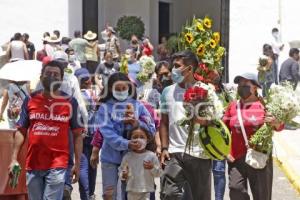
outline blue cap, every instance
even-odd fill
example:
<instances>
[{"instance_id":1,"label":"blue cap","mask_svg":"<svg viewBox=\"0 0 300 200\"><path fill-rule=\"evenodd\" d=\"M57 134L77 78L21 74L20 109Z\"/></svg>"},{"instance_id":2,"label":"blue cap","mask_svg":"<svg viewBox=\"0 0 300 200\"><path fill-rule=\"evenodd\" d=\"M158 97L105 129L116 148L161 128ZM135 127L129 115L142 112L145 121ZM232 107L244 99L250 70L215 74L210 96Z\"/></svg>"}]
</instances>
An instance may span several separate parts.
<instances>
[{"instance_id":1,"label":"blue cap","mask_svg":"<svg viewBox=\"0 0 300 200\"><path fill-rule=\"evenodd\" d=\"M89 78L90 76L89 71L85 68L80 68L76 70L74 74L77 78L82 78L80 79L85 78Z\"/></svg>"},{"instance_id":2,"label":"blue cap","mask_svg":"<svg viewBox=\"0 0 300 200\"><path fill-rule=\"evenodd\" d=\"M240 82L241 78L243 78L249 80L255 85L260 88L261 88L260 84L259 84L257 75L253 73L246 73L239 75L234 78L234 83L237 84Z\"/></svg>"}]
</instances>

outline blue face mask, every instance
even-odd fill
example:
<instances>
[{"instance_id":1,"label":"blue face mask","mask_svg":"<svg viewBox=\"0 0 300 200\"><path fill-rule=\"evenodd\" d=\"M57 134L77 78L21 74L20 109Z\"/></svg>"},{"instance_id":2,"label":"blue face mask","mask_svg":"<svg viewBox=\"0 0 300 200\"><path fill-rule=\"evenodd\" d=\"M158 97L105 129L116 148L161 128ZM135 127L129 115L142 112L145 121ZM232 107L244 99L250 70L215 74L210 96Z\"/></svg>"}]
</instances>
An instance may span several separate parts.
<instances>
[{"instance_id":1,"label":"blue face mask","mask_svg":"<svg viewBox=\"0 0 300 200\"><path fill-rule=\"evenodd\" d=\"M128 95L128 90L122 91L117 91L113 90L112 93L113 93L113 97L117 100L120 101L124 101L128 98L129 94Z\"/></svg>"},{"instance_id":2,"label":"blue face mask","mask_svg":"<svg viewBox=\"0 0 300 200\"><path fill-rule=\"evenodd\" d=\"M173 68L172 71L172 79L175 83L179 83L183 82L184 78L184 75L183 77L182 73L186 68L183 70L181 70L177 68Z\"/></svg>"}]
</instances>

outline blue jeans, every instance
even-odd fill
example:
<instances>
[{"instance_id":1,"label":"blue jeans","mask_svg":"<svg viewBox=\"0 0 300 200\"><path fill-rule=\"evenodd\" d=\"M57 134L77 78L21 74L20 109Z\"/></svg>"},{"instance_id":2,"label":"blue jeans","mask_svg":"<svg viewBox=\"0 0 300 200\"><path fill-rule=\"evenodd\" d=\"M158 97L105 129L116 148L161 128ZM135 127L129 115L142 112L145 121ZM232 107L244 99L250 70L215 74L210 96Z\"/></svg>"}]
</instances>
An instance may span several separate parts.
<instances>
[{"instance_id":1,"label":"blue jeans","mask_svg":"<svg viewBox=\"0 0 300 200\"><path fill-rule=\"evenodd\" d=\"M68 137L69 135L69 156L68 167L66 171L65 178L65 186L68 190L72 191L73 187L72 186L72 182L71 171L74 164L73 157L74 159L74 152L73 137L72 133L69 129Z\"/></svg>"},{"instance_id":2,"label":"blue jeans","mask_svg":"<svg viewBox=\"0 0 300 200\"><path fill-rule=\"evenodd\" d=\"M61 200L63 196L66 169L50 169L48 170L37 170L27 171L26 176L26 183L28 190L28 195L30 200L40 200L44 199L51 200Z\"/></svg>"},{"instance_id":3,"label":"blue jeans","mask_svg":"<svg viewBox=\"0 0 300 200\"><path fill-rule=\"evenodd\" d=\"M226 164L225 160L221 161L213 160L213 166L212 168L214 180L215 198L215 200L223 200L225 191L226 181L225 172Z\"/></svg>"},{"instance_id":4,"label":"blue jeans","mask_svg":"<svg viewBox=\"0 0 300 200\"><path fill-rule=\"evenodd\" d=\"M126 190L125 184L119 182L118 170L119 166L119 165L111 163L107 163L103 162L101 164L102 175L103 197L104 197L106 193L105 192L111 189L113 190L113 196L112 200L117 200L117 196L119 200L120 199L124 200L125 198L125 188Z\"/></svg>"},{"instance_id":5,"label":"blue jeans","mask_svg":"<svg viewBox=\"0 0 300 200\"><path fill-rule=\"evenodd\" d=\"M80 164L80 172L79 185L79 189L81 200L87 200L90 196L94 195L96 182L97 170L97 169L92 168L89 161L91 156L93 146L91 145L92 137L85 137L83 143L84 141L83 148L83 153L81 157Z\"/></svg>"}]
</instances>

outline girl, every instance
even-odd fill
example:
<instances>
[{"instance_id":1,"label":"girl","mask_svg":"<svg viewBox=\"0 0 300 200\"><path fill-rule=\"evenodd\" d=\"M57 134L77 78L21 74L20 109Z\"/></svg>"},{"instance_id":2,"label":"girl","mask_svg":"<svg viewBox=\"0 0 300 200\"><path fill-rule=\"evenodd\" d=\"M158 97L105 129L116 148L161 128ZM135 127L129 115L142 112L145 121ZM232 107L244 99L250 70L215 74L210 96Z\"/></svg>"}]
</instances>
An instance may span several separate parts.
<instances>
[{"instance_id":1,"label":"girl","mask_svg":"<svg viewBox=\"0 0 300 200\"><path fill-rule=\"evenodd\" d=\"M154 178L160 176L162 171L160 167L159 161L154 153L148 150L151 142L153 142L153 138L145 128L141 127L136 127L129 132L129 138L133 141L138 141L142 146L138 149L133 150L127 153L124 157L121 164L120 169L121 173L120 174L121 179L127 182L126 188L128 200L150 200L150 192L155 192L154 185Z\"/></svg>"},{"instance_id":2,"label":"girl","mask_svg":"<svg viewBox=\"0 0 300 200\"><path fill-rule=\"evenodd\" d=\"M96 124L104 139L100 158L102 171L103 195L104 199L111 199L115 200L117 197L118 173L118 169L121 163L123 155L127 150L139 150L141 146L140 142L129 140L127 138L127 131L139 125L145 127L152 135L156 132L153 120L149 113L143 105L135 99L134 91L127 76L121 73L114 73L109 77L108 82L104 91L104 97L100 100L101 104L96 116ZM113 192L112 197L110 197L111 193L106 190L111 190L113 187Z\"/></svg>"}]
</instances>

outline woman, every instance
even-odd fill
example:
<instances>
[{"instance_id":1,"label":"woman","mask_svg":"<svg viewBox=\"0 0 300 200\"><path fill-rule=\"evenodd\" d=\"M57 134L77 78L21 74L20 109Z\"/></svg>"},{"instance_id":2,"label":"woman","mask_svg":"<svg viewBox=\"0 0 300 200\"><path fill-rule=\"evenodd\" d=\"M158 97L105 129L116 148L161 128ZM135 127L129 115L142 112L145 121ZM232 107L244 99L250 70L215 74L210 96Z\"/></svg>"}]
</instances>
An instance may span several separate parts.
<instances>
[{"instance_id":1,"label":"woman","mask_svg":"<svg viewBox=\"0 0 300 200\"><path fill-rule=\"evenodd\" d=\"M106 51L104 54L104 63L100 64L97 68L95 75L95 82L99 87L100 88L105 87L108 81L108 77L112 74L118 72L120 68L118 63L113 61L113 53L110 51Z\"/></svg>"},{"instance_id":2,"label":"woman","mask_svg":"<svg viewBox=\"0 0 300 200\"><path fill-rule=\"evenodd\" d=\"M25 97L29 95L29 84L26 82L15 82L11 81L8 86L8 89L3 90L3 99L0 111L0 121L4 119L3 114L8 104L7 114L9 127L11 129L15 129L16 127L16 123L19 118L19 116L22 104L25 98Z\"/></svg>"},{"instance_id":3,"label":"woman","mask_svg":"<svg viewBox=\"0 0 300 200\"><path fill-rule=\"evenodd\" d=\"M229 178L230 200L250 200L250 197L247 191L247 180L249 182L252 194L254 200L271 200L272 190L273 168L272 156L270 153L270 157L265 168L261 169L255 169L245 163L245 158L247 150L243 136L240 123L239 123L237 115L237 106L240 102L240 109L246 133L249 140L254 133L265 123L269 123L274 129L278 131L283 129L283 124L277 121L274 117L267 114L263 103L258 96L257 90L260 86L257 80L257 76L251 73L248 73L235 77L234 81L238 86L238 94L241 100L232 102L228 107L224 115L223 121L226 123L232 134L232 141L231 152L229 156L228 169Z\"/></svg>"},{"instance_id":4,"label":"woman","mask_svg":"<svg viewBox=\"0 0 300 200\"><path fill-rule=\"evenodd\" d=\"M89 31L84 35L84 39L86 39L90 45L85 47L85 53L87 60L87 68L90 74L93 75L95 74L99 61L100 50L98 46L97 35L98 34L91 32L93 31ZM94 77L92 80L93 80L94 83Z\"/></svg>"},{"instance_id":5,"label":"woman","mask_svg":"<svg viewBox=\"0 0 300 200\"><path fill-rule=\"evenodd\" d=\"M22 40L22 36L21 33L15 33L13 41L12 40L8 46L7 51L7 55L9 59L10 62L13 62L19 60L28 60L29 58L29 57L26 45Z\"/></svg>"},{"instance_id":6,"label":"woman","mask_svg":"<svg viewBox=\"0 0 300 200\"><path fill-rule=\"evenodd\" d=\"M104 91L105 97L101 100L101 104L96 116L96 121L97 127L103 136L104 140L101 153L102 182L103 184L103 199L110 199L117 200L117 190L121 195L120 188L118 191L118 169L121 163L123 155L129 150L136 150L140 149L141 145L139 142L128 140L127 135L127 131L138 125L145 127L153 136L155 133L155 128L153 120L147 110L141 103L134 99L134 90L127 76L121 73L115 73L109 77L108 83L106 86L106 91Z\"/></svg>"}]
</instances>

